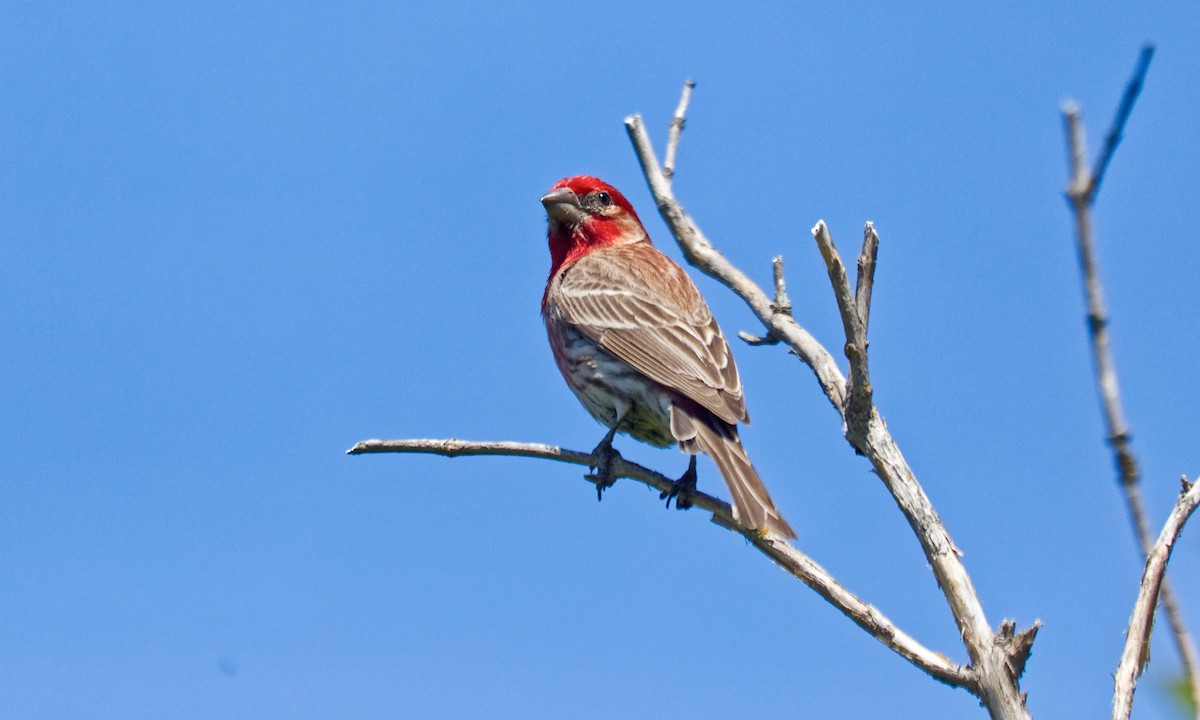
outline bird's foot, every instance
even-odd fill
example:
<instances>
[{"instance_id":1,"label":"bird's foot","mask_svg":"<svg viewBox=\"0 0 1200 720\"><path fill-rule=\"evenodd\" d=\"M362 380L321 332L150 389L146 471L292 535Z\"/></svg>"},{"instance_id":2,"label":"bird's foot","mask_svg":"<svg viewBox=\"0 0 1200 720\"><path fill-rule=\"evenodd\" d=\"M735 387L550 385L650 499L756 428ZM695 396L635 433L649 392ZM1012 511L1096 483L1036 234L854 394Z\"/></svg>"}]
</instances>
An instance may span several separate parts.
<instances>
[{"instance_id":1,"label":"bird's foot","mask_svg":"<svg viewBox=\"0 0 1200 720\"><path fill-rule=\"evenodd\" d=\"M670 489L661 493L660 499L666 499L666 505L669 509L672 499L675 499L676 509L685 510L693 506L691 498L697 487L696 456L691 455L688 468L682 476L674 481Z\"/></svg>"},{"instance_id":2,"label":"bird's foot","mask_svg":"<svg viewBox=\"0 0 1200 720\"><path fill-rule=\"evenodd\" d=\"M612 445L612 434L610 432L592 452L589 467L593 472L583 476L588 480L596 484L598 502L602 500L603 492L608 488L615 484L614 466L616 460L621 459L621 455Z\"/></svg>"}]
</instances>

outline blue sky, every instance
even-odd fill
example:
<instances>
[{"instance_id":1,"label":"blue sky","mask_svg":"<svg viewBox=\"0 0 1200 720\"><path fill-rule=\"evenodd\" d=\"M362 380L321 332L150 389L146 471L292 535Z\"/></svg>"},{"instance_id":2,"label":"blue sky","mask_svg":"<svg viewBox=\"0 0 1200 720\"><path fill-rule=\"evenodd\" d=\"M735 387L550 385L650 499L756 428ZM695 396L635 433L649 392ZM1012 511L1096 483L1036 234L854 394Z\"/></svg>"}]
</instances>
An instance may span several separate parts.
<instances>
[{"instance_id":1,"label":"blue sky","mask_svg":"<svg viewBox=\"0 0 1200 720\"><path fill-rule=\"evenodd\" d=\"M621 121L643 111L660 149L684 78L697 79L675 192L716 244L759 282L769 282L771 256L784 254L798 320L836 351L841 326L809 228L822 217L847 255L871 219L882 237L871 331L876 401L961 549L991 620L1044 621L1024 683L1034 717L1103 716L1140 570L1117 490L1093 389L1069 214L1059 102L1079 99L1096 150L1143 40L1159 44L1148 82L1097 203L1096 222L1118 366L1156 528L1174 499L1179 474L1200 472L1196 291L1200 255L1188 217L1198 195L1200 14L1190 3L831 4L454 4L443 10L383 3L12 3L0 23L0 708L10 718L984 717L971 695L929 681L703 514L667 512L646 488L622 481L599 504L577 468L527 460L343 455L345 448L369 436L536 440L588 451L603 434L561 382L547 349L537 308L549 263L540 195L558 178L587 171L628 194L660 247L679 257L649 199ZM926 645L965 661L951 618L906 524L864 460L853 456L811 374L781 349L735 346L754 423L742 437L805 550ZM1142 718L1176 717L1160 688L1177 671L1174 649L1160 636L1134 711ZM1194 627L1200 627L1200 546L1194 529L1177 548L1172 573ZM727 333L756 328L748 310L712 280L696 278ZM621 452L671 475L684 469L684 456L622 440ZM712 466L701 464L701 488L725 494Z\"/></svg>"}]
</instances>

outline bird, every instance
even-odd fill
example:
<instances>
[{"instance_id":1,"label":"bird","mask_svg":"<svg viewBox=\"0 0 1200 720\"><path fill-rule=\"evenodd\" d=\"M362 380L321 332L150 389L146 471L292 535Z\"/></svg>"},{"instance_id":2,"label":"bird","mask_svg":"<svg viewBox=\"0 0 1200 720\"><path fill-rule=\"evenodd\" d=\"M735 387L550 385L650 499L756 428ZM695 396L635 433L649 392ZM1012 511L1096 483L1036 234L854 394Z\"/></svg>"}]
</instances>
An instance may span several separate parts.
<instances>
[{"instance_id":1,"label":"bird","mask_svg":"<svg viewBox=\"0 0 1200 720\"><path fill-rule=\"evenodd\" d=\"M795 532L776 507L739 440L738 423L749 423L742 384L727 341L694 283L680 266L656 249L632 205L617 189L596 177L581 175L559 180L541 199L547 215L551 267L540 308L556 365L584 408L609 430L592 454L598 495L611 483L612 441L618 431L657 448L677 445L690 456L688 469L663 496L683 510L696 483L696 455L701 452L712 458L732 495L734 518L741 527L793 539Z\"/></svg>"}]
</instances>

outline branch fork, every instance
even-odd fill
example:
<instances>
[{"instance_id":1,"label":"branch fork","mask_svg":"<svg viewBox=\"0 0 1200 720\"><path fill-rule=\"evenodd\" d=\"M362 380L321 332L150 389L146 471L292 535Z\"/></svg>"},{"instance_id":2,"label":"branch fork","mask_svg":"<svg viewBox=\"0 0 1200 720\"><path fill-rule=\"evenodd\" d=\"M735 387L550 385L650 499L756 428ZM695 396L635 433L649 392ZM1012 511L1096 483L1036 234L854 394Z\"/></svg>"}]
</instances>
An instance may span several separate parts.
<instances>
[{"instance_id":1,"label":"branch fork","mask_svg":"<svg viewBox=\"0 0 1200 720\"><path fill-rule=\"evenodd\" d=\"M866 436L873 407L873 389L869 378L868 345L867 331L879 239L872 222L865 223L863 242L857 262L858 271L855 289L851 289L845 267L825 223L822 219L811 231L825 263L842 321L845 337L844 352L849 362L850 376L846 383L844 407L842 413L845 419L847 436L858 452L866 454L857 442Z\"/></svg>"},{"instance_id":2,"label":"branch fork","mask_svg":"<svg viewBox=\"0 0 1200 720\"><path fill-rule=\"evenodd\" d=\"M782 256L778 256L773 259L774 299L770 306L773 318L776 314L792 318L792 306L786 290L786 283ZM738 337L748 344L753 346L777 344L782 340L773 329L769 329L765 336L759 337L745 331L738 331Z\"/></svg>"},{"instance_id":3,"label":"branch fork","mask_svg":"<svg viewBox=\"0 0 1200 720\"><path fill-rule=\"evenodd\" d=\"M1091 212L1107 168L1123 135L1124 129L1144 83L1155 46L1148 44L1142 48L1133 74L1127 85L1099 156L1091 169L1087 163L1087 150L1081 110L1074 101L1064 102L1062 110L1068 155L1069 178L1065 193L1076 223L1077 250L1087 307L1086 319L1098 391L1107 431L1106 440L1113 452L1118 481L1124 495L1136 539L1143 554L1149 559L1153 551L1149 524L1140 489L1140 468L1132 447L1132 436L1122 405L1117 373L1109 339L1109 322L1098 265ZM1193 704L1200 713L1200 658L1171 584L1164 578L1156 582L1154 598L1163 605L1190 689ZM1134 680L1118 673L1118 695L1114 699L1114 718L1127 717L1131 709Z\"/></svg>"},{"instance_id":4,"label":"branch fork","mask_svg":"<svg viewBox=\"0 0 1200 720\"><path fill-rule=\"evenodd\" d=\"M1022 669L1035 633L1028 632L1024 644L997 643L957 548L891 436L873 403L867 358L867 331L878 241L873 225L867 224L859 258L856 290L851 290L844 265L823 222L818 223L813 232L825 262L843 322L846 355L850 363L849 383L827 349L789 314L780 313L763 290L715 249L673 194L669 179L664 175L640 115L626 117L625 125L659 212L690 264L727 286L747 303L767 331L762 338L782 342L813 371L824 393L845 424L847 438L854 449L867 457L912 527L955 618L972 664L967 669L970 680L961 685L980 698L993 718L1022 719L1029 718L1012 666Z\"/></svg>"}]
</instances>

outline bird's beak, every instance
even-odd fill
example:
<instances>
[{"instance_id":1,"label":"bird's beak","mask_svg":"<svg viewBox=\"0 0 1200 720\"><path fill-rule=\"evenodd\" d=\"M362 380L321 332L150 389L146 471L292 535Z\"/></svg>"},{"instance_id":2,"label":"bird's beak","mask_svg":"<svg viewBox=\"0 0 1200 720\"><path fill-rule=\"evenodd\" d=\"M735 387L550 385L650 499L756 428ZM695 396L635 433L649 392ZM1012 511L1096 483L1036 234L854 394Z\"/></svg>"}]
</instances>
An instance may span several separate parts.
<instances>
[{"instance_id":1,"label":"bird's beak","mask_svg":"<svg viewBox=\"0 0 1200 720\"><path fill-rule=\"evenodd\" d=\"M553 190L540 199L544 206L548 216L552 222L557 222L572 226L580 225L588 216L582 208L578 197L574 191L565 187Z\"/></svg>"}]
</instances>

